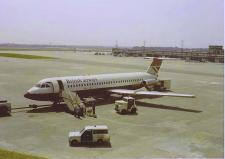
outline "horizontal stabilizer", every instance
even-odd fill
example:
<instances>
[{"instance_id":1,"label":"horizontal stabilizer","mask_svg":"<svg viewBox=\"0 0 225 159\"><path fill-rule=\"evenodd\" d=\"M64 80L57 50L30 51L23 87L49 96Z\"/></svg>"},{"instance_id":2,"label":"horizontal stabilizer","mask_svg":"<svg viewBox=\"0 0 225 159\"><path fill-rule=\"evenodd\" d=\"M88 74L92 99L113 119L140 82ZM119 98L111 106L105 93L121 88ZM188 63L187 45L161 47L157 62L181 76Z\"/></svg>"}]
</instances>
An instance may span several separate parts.
<instances>
[{"instance_id":1,"label":"horizontal stabilizer","mask_svg":"<svg viewBox=\"0 0 225 159\"><path fill-rule=\"evenodd\" d=\"M174 58L160 57L144 57L144 59L152 59L156 58L154 59L165 60L180 60L180 58Z\"/></svg>"}]
</instances>

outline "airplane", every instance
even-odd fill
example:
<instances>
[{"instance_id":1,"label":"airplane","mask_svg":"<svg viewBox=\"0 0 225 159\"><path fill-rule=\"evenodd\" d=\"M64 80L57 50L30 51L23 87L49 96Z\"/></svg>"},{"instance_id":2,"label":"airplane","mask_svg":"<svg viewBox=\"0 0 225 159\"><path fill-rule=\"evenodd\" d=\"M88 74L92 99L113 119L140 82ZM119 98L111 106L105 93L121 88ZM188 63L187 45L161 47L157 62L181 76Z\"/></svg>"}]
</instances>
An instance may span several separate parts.
<instances>
[{"instance_id":1,"label":"airplane","mask_svg":"<svg viewBox=\"0 0 225 159\"><path fill-rule=\"evenodd\" d=\"M182 97L192 98L196 96L189 94L184 94L176 93L169 91L160 91L153 89L159 85L158 73L160 69L163 60L168 58L153 57L148 59L153 59L146 72L117 73L109 74L90 75L80 76L75 76L57 77L42 79L38 83L28 90L24 97L29 99L41 101L49 101L53 102L53 105L64 101L67 105L70 111L73 112L75 106L82 102L81 99L89 97L102 96L106 98L113 94L125 95L132 96L150 96L159 97L163 96ZM141 88L147 88L144 90Z\"/></svg>"}]
</instances>

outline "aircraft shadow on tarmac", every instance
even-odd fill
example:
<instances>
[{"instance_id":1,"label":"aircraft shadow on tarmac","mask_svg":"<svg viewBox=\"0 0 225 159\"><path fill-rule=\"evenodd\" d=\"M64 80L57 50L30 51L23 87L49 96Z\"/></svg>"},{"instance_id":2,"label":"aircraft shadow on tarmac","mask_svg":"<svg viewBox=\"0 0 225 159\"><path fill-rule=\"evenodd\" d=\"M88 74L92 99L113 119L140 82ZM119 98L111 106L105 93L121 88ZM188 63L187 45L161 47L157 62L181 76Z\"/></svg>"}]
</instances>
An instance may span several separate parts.
<instances>
[{"instance_id":1,"label":"aircraft shadow on tarmac","mask_svg":"<svg viewBox=\"0 0 225 159\"><path fill-rule=\"evenodd\" d=\"M80 147L95 148L112 148L112 147L111 143L105 143L101 144L95 143L78 143L80 144L72 145L70 146L73 147Z\"/></svg>"},{"instance_id":2,"label":"aircraft shadow on tarmac","mask_svg":"<svg viewBox=\"0 0 225 159\"><path fill-rule=\"evenodd\" d=\"M134 113L126 113L122 115L125 115L134 116L138 115L138 112ZM117 112L116 113L120 115L122 114L118 112Z\"/></svg>"},{"instance_id":3,"label":"aircraft shadow on tarmac","mask_svg":"<svg viewBox=\"0 0 225 159\"><path fill-rule=\"evenodd\" d=\"M182 108L175 106L170 106L161 104L145 103L147 102L137 101L136 99L136 105L139 107L143 107L152 108L161 109L177 111L189 112L196 113L200 113L203 111L199 110L196 110L192 109ZM59 104L58 106L54 106L50 105L49 106L41 107L33 109L27 111L27 113L40 113L55 112L59 113L61 112L65 112L69 113L68 109L67 109L65 104ZM112 104L116 101L113 99L108 98L110 99L106 100L98 100L95 102L95 106L104 106L108 104ZM137 113L135 114L126 114L129 115L137 115Z\"/></svg>"},{"instance_id":4,"label":"aircraft shadow on tarmac","mask_svg":"<svg viewBox=\"0 0 225 159\"><path fill-rule=\"evenodd\" d=\"M136 100L136 102L135 102L138 108L139 106L143 107L154 108L160 109L164 109L178 111L191 112L196 113L200 113L203 111L199 110L189 109L177 107L178 106L171 106L160 104L158 104L148 103ZM112 104L116 101L112 99L107 99L109 100L105 100L96 102L96 106L103 106L107 104ZM138 115L136 114L127 114L130 115ZM142 97L137 98L140 99L142 99ZM157 97L152 97L155 98ZM147 98L150 99L152 98Z\"/></svg>"},{"instance_id":5,"label":"aircraft shadow on tarmac","mask_svg":"<svg viewBox=\"0 0 225 159\"><path fill-rule=\"evenodd\" d=\"M41 113L56 112L58 113L63 112L68 112L67 108L66 110L66 106L65 104L61 104L57 106L52 106L52 105L41 107L32 109L27 111L27 113Z\"/></svg>"},{"instance_id":6,"label":"aircraft shadow on tarmac","mask_svg":"<svg viewBox=\"0 0 225 159\"><path fill-rule=\"evenodd\" d=\"M155 104L149 103L138 101L136 101L136 104L139 106L151 108L164 109L178 111L192 112L195 113L200 113L203 111L191 109L182 108L175 106L169 106L161 104Z\"/></svg>"},{"instance_id":7,"label":"aircraft shadow on tarmac","mask_svg":"<svg viewBox=\"0 0 225 159\"><path fill-rule=\"evenodd\" d=\"M0 113L0 117L2 118L3 117L11 117L11 115L10 114L6 114Z\"/></svg>"}]
</instances>

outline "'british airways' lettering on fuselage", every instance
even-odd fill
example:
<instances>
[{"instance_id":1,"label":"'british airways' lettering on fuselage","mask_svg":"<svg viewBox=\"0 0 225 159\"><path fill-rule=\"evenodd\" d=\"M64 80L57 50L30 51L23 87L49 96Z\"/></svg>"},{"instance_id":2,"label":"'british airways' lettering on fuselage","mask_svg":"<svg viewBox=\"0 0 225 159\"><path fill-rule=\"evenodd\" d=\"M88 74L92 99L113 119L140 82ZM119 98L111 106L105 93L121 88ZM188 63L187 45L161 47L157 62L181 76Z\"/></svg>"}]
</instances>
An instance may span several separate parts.
<instances>
[{"instance_id":1,"label":"'british airways' lettering on fuselage","mask_svg":"<svg viewBox=\"0 0 225 159\"><path fill-rule=\"evenodd\" d=\"M80 79L70 80L66 79L66 82L71 84L72 83L77 83L90 82L96 82L99 80L95 79Z\"/></svg>"}]
</instances>

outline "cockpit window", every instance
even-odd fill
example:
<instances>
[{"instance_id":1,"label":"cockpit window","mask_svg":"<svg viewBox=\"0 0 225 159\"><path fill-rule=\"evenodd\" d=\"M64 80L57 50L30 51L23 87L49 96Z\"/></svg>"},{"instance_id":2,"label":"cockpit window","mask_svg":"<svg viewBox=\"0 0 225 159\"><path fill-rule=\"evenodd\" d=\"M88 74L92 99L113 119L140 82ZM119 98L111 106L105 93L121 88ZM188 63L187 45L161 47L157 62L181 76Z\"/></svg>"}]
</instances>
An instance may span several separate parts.
<instances>
[{"instance_id":1,"label":"cockpit window","mask_svg":"<svg viewBox=\"0 0 225 159\"><path fill-rule=\"evenodd\" d=\"M39 83L35 85L35 87L44 88L49 88L51 86L47 83L43 83L41 84Z\"/></svg>"},{"instance_id":2,"label":"cockpit window","mask_svg":"<svg viewBox=\"0 0 225 159\"><path fill-rule=\"evenodd\" d=\"M35 86L40 88L42 86L40 84L36 84Z\"/></svg>"}]
</instances>

